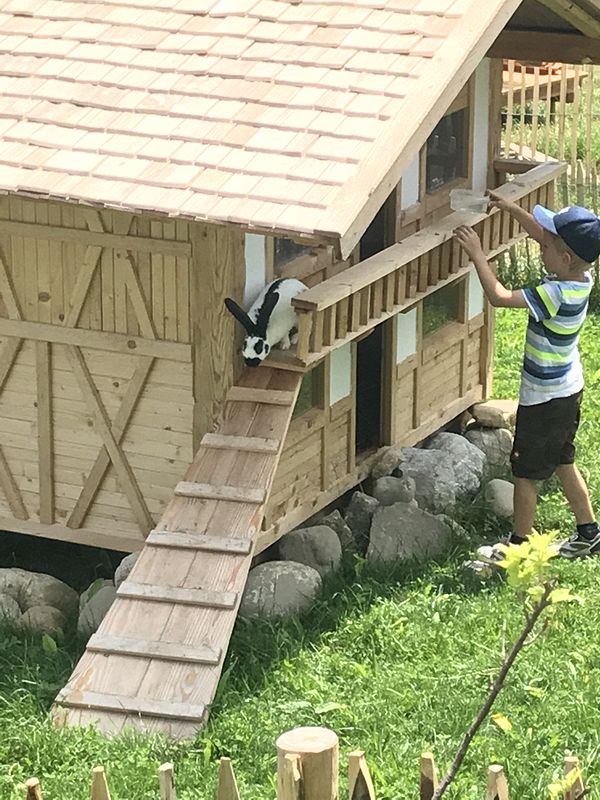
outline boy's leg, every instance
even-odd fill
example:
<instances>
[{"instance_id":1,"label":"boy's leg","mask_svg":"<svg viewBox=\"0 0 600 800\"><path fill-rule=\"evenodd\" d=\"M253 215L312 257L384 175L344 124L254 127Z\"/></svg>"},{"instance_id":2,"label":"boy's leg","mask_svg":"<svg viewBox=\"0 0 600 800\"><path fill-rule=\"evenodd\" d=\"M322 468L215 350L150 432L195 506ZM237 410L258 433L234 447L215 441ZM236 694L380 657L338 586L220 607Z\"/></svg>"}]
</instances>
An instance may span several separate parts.
<instances>
[{"instance_id":1,"label":"boy's leg","mask_svg":"<svg viewBox=\"0 0 600 800\"><path fill-rule=\"evenodd\" d=\"M528 478L514 477L514 536L518 539L524 539L529 536L533 528L537 502L537 485L536 481Z\"/></svg>"},{"instance_id":2,"label":"boy's leg","mask_svg":"<svg viewBox=\"0 0 600 800\"><path fill-rule=\"evenodd\" d=\"M577 466L574 463L570 464L562 464L556 469L556 474L559 479L566 498L575 516L578 525L583 525L595 522L595 518L588 489L586 484Z\"/></svg>"}]
</instances>

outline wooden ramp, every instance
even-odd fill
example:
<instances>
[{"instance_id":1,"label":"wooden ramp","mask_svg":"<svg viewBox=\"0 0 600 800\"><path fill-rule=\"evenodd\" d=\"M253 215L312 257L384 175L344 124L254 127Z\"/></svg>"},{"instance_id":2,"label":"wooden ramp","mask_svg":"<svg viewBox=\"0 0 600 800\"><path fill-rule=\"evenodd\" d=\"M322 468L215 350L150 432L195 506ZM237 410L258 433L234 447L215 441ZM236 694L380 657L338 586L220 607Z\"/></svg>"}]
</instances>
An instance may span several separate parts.
<instances>
[{"instance_id":1,"label":"wooden ramp","mask_svg":"<svg viewBox=\"0 0 600 800\"><path fill-rule=\"evenodd\" d=\"M303 374L268 368L247 370L228 394L219 433L205 435L195 457L156 529L152 531L128 579L119 587L118 596L63 690L58 694L52 715L59 724L82 725L97 722L102 731L114 735L128 725L147 732L161 732L177 738L192 737L204 722L216 690L252 558L252 551L261 523Z\"/></svg>"}]
</instances>

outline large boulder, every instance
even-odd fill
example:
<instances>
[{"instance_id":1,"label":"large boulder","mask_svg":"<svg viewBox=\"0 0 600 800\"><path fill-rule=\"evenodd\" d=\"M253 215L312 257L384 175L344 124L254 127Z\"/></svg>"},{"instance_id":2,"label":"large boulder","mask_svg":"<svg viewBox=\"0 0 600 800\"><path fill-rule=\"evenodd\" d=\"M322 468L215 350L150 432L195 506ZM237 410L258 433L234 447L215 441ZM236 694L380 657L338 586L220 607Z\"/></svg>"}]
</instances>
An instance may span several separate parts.
<instances>
[{"instance_id":1,"label":"large boulder","mask_svg":"<svg viewBox=\"0 0 600 800\"><path fill-rule=\"evenodd\" d=\"M379 504L376 499L359 491L355 491L346 509L344 517L347 524L351 529L355 539L359 546L364 546L368 541L372 517Z\"/></svg>"},{"instance_id":2,"label":"large boulder","mask_svg":"<svg viewBox=\"0 0 600 800\"><path fill-rule=\"evenodd\" d=\"M403 476L413 478L416 488L415 497L419 506L434 513L439 513L451 510L456 503L457 489L455 477L453 460L448 454L441 451L416 448L405 448L405 459L402 465Z\"/></svg>"},{"instance_id":3,"label":"large boulder","mask_svg":"<svg viewBox=\"0 0 600 800\"><path fill-rule=\"evenodd\" d=\"M392 445L381 450L376 459L371 469L371 475L374 480L397 473L404 458L404 448L396 445Z\"/></svg>"},{"instance_id":4,"label":"large boulder","mask_svg":"<svg viewBox=\"0 0 600 800\"><path fill-rule=\"evenodd\" d=\"M352 531L342 516L338 509L335 509L327 515L321 518L319 522L320 525L326 525L336 532L343 552L355 552L356 548L356 542Z\"/></svg>"},{"instance_id":5,"label":"large boulder","mask_svg":"<svg viewBox=\"0 0 600 800\"><path fill-rule=\"evenodd\" d=\"M77 627L79 635L85 638L89 638L98 628L102 620L116 598L116 588L112 585L104 585L96 591L95 591L83 606L79 615Z\"/></svg>"},{"instance_id":6,"label":"large boulder","mask_svg":"<svg viewBox=\"0 0 600 800\"><path fill-rule=\"evenodd\" d=\"M313 568L323 577L336 570L340 565L342 554L342 550L339 538L335 531L326 525L318 525L313 527L297 529L284 536L279 543L279 552L281 560L296 562L307 565Z\"/></svg>"},{"instance_id":7,"label":"large boulder","mask_svg":"<svg viewBox=\"0 0 600 800\"><path fill-rule=\"evenodd\" d=\"M485 489L485 498L495 515L502 518L509 518L513 516L514 512L514 485L506 480L494 479L488 483Z\"/></svg>"},{"instance_id":8,"label":"large boulder","mask_svg":"<svg viewBox=\"0 0 600 800\"><path fill-rule=\"evenodd\" d=\"M375 512L371 529L371 536L367 556L368 561L375 564L392 564L400 560L415 558L425 558L437 555L445 549L452 531L443 521L413 504L399 503L394 505L380 508Z\"/></svg>"},{"instance_id":9,"label":"large boulder","mask_svg":"<svg viewBox=\"0 0 600 800\"><path fill-rule=\"evenodd\" d=\"M502 399L498 400L490 400L474 405L471 410L476 421L480 425L484 427L514 429L516 422L516 416L518 405L517 400Z\"/></svg>"},{"instance_id":10,"label":"large boulder","mask_svg":"<svg viewBox=\"0 0 600 800\"><path fill-rule=\"evenodd\" d=\"M79 612L80 614L84 607L99 590L105 587L114 587L114 584L112 580L98 578L85 590L81 594L79 598Z\"/></svg>"},{"instance_id":11,"label":"large boulder","mask_svg":"<svg viewBox=\"0 0 600 800\"><path fill-rule=\"evenodd\" d=\"M510 466L510 456L513 444L513 438L511 432L506 428L471 428L465 434L465 438L472 444L483 452L487 460L488 468L492 471L507 470Z\"/></svg>"},{"instance_id":12,"label":"large boulder","mask_svg":"<svg viewBox=\"0 0 600 800\"><path fill-rule=\"evenodd\" d=\"M48 630L64 626L66 619L76 614L78 603L78 593L61 580L49 575L31 572L17 568L2 568L0 572L0 595L11 599L3 604L10 619L16 622L21 622L21 614L26 614L31 608L37 611L22 620L24 624L37 630ZM55 616L48 612L38 612L39 608L53 608L58 612ZM16 615L15 603L19 610L18 618Z\"/></svg>"},{"instance_id":13,"label":"large boulder","mask_svg":"<svg viewBox=\"0 0 600 800\"><path fill-rule=\"evenodd\" d=\"M140 554L139 551L128 555L122 560L115 571L114 580L115 587L118 588L128 577Z\"/></svg>"},{"instance_id":14,"label":"large boulder","mask_svg":"<svg viewBox=\"0 0 600 800\"><path fill-rule=\"evenodd\" d=\"M446 432L441 432L432 437L427 443L427 449L445 453L452 459L456 488L457 497L467 494L473 494L479 490L486 466L486 460L481 450L469 442L462 435Z\"/></svg>"},{"instance_id":15,"label":"large boulder","mask_svg":"<svg viewBox=\"0 0 600 800\"><path fill-rule=\"evenodd\" d=\"M295 562L273 561L259 565L250 571L240 606L239 612L242 617L282 617L301 613L310 608L321 589L322 581L320 574L314 568Z\"/></svg>"},{"instance_id":16,"label":"large boulder","mask_svg":"<svg viewBox=\"0 0 600 800\"><path fill-rule=\"evenodd\" d=\"M7 622L14 623L18 621L21 616L21 610L16 600L8 594L0 594L0 622Z\"/></svg>"},{"instance_id":17,"label":"large boulder","mask_svg":"<svg viewBox=\"0 0 600 800\"><path fill-rule=\"evenodd\" d=\"M416 485L414 479L409 476L398 478L391 476L385 476L375 480L373 488L373 495L381 506L388 506L398 502L408 503L415 499Z\"/></svg>"},{"instance_id":18,"label":"large boulder","mask_svg":"<svg viewBox=\"0 0 600 800\"><path fill-rule=\"evenodd\" d=\"M64 630L67 621L65 616L58 608L44 604L30 607L20 618L20 623L22 626L39 633L51 633Z\"/></svg>"}]
</instances>

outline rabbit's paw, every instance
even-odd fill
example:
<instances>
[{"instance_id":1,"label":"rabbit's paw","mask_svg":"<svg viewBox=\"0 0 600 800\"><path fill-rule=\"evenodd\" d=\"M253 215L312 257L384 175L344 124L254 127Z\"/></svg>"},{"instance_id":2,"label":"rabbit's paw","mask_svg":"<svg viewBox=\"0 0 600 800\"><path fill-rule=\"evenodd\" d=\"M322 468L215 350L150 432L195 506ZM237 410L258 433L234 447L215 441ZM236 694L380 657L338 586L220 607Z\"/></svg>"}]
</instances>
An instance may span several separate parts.
<instances>
[{"instance_id":1,"label":"rabbit's paw","mask_svg":"<svg viewBox=\"0 0 600 800\"><path fill-rule=\"evenodd\" d=\"M279 344L280 349L285 350L289 349L291 345L289 334L286 334L281 340Z\"/></svg>"},{"instance_id":2,"label":"rabbit's paw","mask_svg":"<svg viewBox=\"0 0 600 800\"><path fill-rule=\"evenodd\" d=\"M299 335L297 330L296 332L291 335L290 340L290 341L292 345L296 345L298 343Z\"/></svg>"}]
</instances>

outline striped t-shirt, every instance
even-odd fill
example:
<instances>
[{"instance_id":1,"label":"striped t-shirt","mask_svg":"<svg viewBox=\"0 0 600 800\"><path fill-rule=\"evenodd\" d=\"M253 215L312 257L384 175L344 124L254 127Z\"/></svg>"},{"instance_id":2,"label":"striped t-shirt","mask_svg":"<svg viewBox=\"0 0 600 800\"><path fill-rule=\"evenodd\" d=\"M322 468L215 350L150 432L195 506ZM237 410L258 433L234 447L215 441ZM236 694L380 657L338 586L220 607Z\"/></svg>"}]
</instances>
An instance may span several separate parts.
<instances>
[{"instance_id":1,"label":"striped t-shirt","mask_svg":"<svg viewBox=\"0 0 600 800\"><path fill-rule=\"evenodd\" d=\"M524 289L523 294L530 313L527 332L519 402L524 405L534 405L560 397L566 397L581 391L584 385L583 373L578 349L579 335L587 313L589 296L592 286L591 276L586 274L587 281L560 281L547 278L538 287Z\"/></svg>"}]
</instances>

